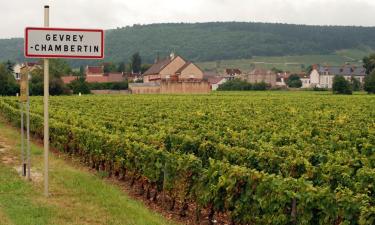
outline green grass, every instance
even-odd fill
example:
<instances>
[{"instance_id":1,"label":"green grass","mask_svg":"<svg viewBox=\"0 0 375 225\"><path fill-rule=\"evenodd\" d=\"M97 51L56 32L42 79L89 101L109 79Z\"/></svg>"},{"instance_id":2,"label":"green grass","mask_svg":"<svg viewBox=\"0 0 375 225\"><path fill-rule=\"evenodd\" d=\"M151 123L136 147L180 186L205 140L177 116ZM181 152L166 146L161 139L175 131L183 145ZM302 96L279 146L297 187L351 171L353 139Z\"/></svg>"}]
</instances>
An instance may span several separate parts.
<instances>
[{"instance_id":1,"label":"green grass","mask_svg":"<svg viewBox=\"0 0 375 225\"><path fill-rule=\"evenodd\" d=\"M13 169L7 168L4 165L0 164L0 210L6 219L7 223L12 224L18 224L22 225L31 224L50 224L50 218L54 211L53 206L45 206L37 203L32 200L38 195L34 189L33 191L32 185L20 179L17 174ZM2 222L0 217L0 219L0 225Z\"/></svg>"},{"instance_id":2,"label":"green grass","mask_svg":"<svg viewBox=\"0 0 375 225\"><path fill-rule=\"evenodd\" d=\"M260 68L271 69L275 67L284 71L297 72L301 72L306 67L310 65L317 64L325 64L333 66L339 66L348 63L356 65L360 65L363 57L368 55L373 51L370 49L350 49L338 51L334 54L328 55L311 55L291 56L269 57L256 57L256 56L251 59L225 60L220 60L218 71L223 73L226 68L238 68L246 72L251 70L255 68ZM196 63L204 70L215 70L217 66L217 62L213 61L214 62L204 62Z\"/></svg>"},{"instance_id":3,"label":"green grass","mask_svg":"<svg viewBox=\"0 0 375 225\"><path fill-rule=\"evenodd\" d=\"M0 154L0 225L14 224L18 225L71 224L117 224L132 225L173 224L162 217L146 208L142 203L131 199L118 187L107 182L100 178L100 176L90 172L85 168L60 158L54 155L50 156L50 188L51 196L45 199L42 194L43 188L43 180L29 182L19 177L13 168L20 163L15 161L12 165L2 163L1 158L4 154L8 157L14 157L19 158L20 146L18 130L10 127L0 120L0 139L6 142L7 145L12 146L10 150ZM42 150L38 145L32 144L32 165L40 175L42 170Z\"/></svg>"}]
</instances>

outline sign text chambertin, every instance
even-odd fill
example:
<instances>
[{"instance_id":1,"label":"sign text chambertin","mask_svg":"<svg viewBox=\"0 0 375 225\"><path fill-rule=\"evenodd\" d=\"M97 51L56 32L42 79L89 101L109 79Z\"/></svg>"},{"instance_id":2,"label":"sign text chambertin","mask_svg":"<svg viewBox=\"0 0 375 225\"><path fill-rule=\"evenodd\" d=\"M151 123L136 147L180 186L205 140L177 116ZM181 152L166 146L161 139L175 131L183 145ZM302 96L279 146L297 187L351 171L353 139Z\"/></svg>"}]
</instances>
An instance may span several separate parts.
<instances>
[{"instance_id":1,"label":"sign text chambertin","mask_svg":"<svg viewBox=\"0 0 375 225\"><path fill-rule=\"evenodd\" d=\"M25 29L25 57L38 58L67 58L100 59L104 58L104 31L96 29L83 29L61 28L43 28L29 27Z\"/></svg>"}]
</instances>

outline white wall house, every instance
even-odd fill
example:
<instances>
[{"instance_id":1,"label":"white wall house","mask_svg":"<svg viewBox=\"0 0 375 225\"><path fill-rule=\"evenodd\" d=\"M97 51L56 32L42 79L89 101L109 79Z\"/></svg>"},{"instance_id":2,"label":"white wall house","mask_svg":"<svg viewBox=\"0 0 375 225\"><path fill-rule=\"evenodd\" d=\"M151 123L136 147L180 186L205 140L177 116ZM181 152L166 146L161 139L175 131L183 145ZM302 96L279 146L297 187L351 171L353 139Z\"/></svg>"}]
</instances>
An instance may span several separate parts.
<instances>
[{"instance_id":1,"label":"white wall house","mask_svg":"<svg viewBox=\"0 0 375 225\"><path fill-rule=\"evenodd\" d=\"M314 68L310 74L311 86L312 87L328 88L332 88L333 84L333 79L336 75L340 75L346 77L344 78L350 81L353 77L360 81L363 85L366 74L365 71L364 67L360 67L349 65L338 67L340 66L314 66Z\"/></svg>"},{"instance_id":2,"label":"white wall house","mask_svg":"<svg viewBox=\"0 0 375 225\"><path fill-rule=\"evenodd\" d=\"M309 77L301 77L300 79L302 83L302 87L300 88L310 88L311 86L311 81Z\"/></svg>"},{"instance_id":3,"label":"white wall house","mask_svg":"<svg viewBox=\"0 0 375 225\"><path fill-rule=\"evenodd\" d=\"M211 86L211 90L213 91L217 90L220 85L223 84L229 80L227 78L219 77L212 77L214 78L209 78L208 81L209 82Z\"/></svg>"}]
</instances>

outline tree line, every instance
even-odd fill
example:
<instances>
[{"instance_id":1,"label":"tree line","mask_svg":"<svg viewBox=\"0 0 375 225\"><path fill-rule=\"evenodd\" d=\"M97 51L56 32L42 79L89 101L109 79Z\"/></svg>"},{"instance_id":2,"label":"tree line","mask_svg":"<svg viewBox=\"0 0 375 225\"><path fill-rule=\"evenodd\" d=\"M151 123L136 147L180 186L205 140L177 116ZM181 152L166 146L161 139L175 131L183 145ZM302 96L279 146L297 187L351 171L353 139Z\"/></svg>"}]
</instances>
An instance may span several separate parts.
<instances>
[{"instance_id":1,"label":"tree line","mask_svg":"<svg viewBox=\"0 0 375 225\"><path fill-rule=\"evenodd\" d=\"M375 49L375 27L325 26L315 26L265 23L227 22L213 22L211 23L179 23L140 25L129 26L106 31L106 48L105 59L112 62L127 62L134 52L140 52L144 57L145 63L152 63L158 54L167 56L172 50L193 61L213 61L217 60L250 58L254 56L275 56L317 54L331 54L343 49ZM23 38L0 40L0 60L10 59L16 61L23 61ZM80 60L68 61L73 66L83 65L87 61ZM90 64L100 62L91 60Z\"/></svg>"},{"instance_id":2,"label":"tree line","mask_svg":"<svg viewBox=\"0 0 375 225\"><path fill-rule=\"evenodd\" d=\"M68 61L60 59L50 59L49 82L49 91L51 95L58 95L79 94L77 93L87 94L91 93L91 90L101 90L105 89L118 90L123 90L128 88L128 81L112 83L86 83L85 70L84 66L80 66L79 70L75 70L69 65ZM15 64L9 60L4 63L0 63L0 95L5 95L14 96L21 90L15 78L13 69ZM149 64L142 64L142 58L138 52L132 55L129 65L123 62L119 63L103 63L104 73L118 72L131 73L135 73L137 74L145 72L150 66ZM44 91L43 87L44 75L43 68L40 66L30 72L31 78L29 81L29 91L30 95L35 96L43 95ZM77 79L68 84L64 84L62 77L72 75L77 77Z\"/></svg>"}]
</instances>

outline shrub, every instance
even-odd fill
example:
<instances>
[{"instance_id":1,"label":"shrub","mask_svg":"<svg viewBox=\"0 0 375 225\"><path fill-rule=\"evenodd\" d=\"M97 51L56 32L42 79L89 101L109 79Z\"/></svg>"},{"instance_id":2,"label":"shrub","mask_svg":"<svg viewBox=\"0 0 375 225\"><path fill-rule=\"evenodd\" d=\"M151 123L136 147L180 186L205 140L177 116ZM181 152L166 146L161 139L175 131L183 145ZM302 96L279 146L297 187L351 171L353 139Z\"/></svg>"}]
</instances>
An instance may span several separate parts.
<instances>
[{"instance_id":1,"label":"shrub","mask_svg":"<svg viewBox=\"0 0 375 225\"><path fill-rule=\"evenodd\" d=\"M361 86L361 82L357 79L354 77L351 78L352 90L355 91L360 91L362 87Z\"/></svg>"},{"instance_id":2,"label":"shrub","mask_svg":"<svg viewBox=\"0 0 375 225\"><path fill-rule=\"evenodd\" d=\"M252 89L253 90L258 90L256 91L262 90L266 90L270 88L270 87L267 83L263 82L259 82L261 83L254 83Z\"/></svg>"},{"instance_id":3,"label":"shrub","mask_svg":"<svg viewBox=\"0 0 375 225\"><path fill-rule=\"evenodd\" d=\"M370 94L375 94L375 71L373 72L369 75L366 76L365 81L364 87L365 91L366 91Z\"/></svg>"},{"instance_id":4,"label":"shrub","mask_svg":"<svg viewBox=\"0 0 375 225\"><path fill-rule=\"evenodd\" d=\"M119 82L111 83L113 82L101 83L89 83L89 86L90 90L127 90L128 88L128 82L126 81L122 81L124 82Z\"/></svg>"},{"instance_id":5,"label":"shrub","mask_svg":"<svg viewBox=\"0 0 375 225\"><path fill-rule=\"evenodd\" d=\"M91 92L89 86L89 85L86 81L84 77L80 77L76 80L72 81L69 85L73 92L73 94L80 94L78 93L85 94L90 94Z\"/></svg>"},{"instance_id":6,"label":"shrub","mask_svg":"<svg viewBox=\"0 0 375 225\"><path fill-rule=\"evenodd\" d=\"M220 91L241 91L250 90L252 89L252 85L249 83L245 81L239 79L236 79L225 82L225 83L220 85L217 90Z\"/></svg>"},{"instance_id":7,"label":"shrub","mask_svg":"<svg viewBox=\"0 0 375 225\"><path fill-rule=\"evenodd\" d=\"M351 95L352 93L351 85L349 81L347 81L343 76L337 75L336 75L333 80L333 93L336 94L344 94Z\"/></svg>"},{"instance_id":8,"label":"shrub","mask_svg":"<svg viewBox=\"0 0 375 225\"><path fill-rule=\"evenodd\" d=\"M302 82L299 76L295 74L292 74L287 80L286 82L288 86L288 87L293 88L301 88L302 86Z\"/></svg>"}]
</instances>

